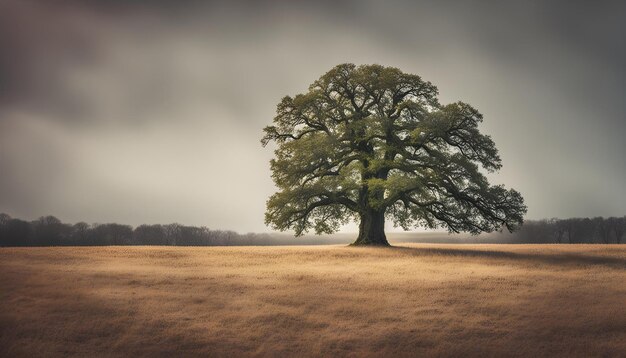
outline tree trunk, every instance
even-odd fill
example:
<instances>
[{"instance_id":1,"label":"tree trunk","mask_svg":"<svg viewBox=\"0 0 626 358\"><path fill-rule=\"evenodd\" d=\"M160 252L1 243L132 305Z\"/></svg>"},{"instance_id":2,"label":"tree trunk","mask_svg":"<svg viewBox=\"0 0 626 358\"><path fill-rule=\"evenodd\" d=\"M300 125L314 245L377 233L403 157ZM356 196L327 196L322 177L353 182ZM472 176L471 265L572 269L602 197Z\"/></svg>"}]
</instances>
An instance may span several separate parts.
<instances>
[{"instance_id":1,"label":"tree trunk","mask_svg":"<svg viewBox=\"0 0 626 358\"><path fill-rule=\"evenodd\" d=\"M384 216L384 211L379 211L369 210L360 215L359 235L356 241L352 245L362 246L363 245L389 246L384 230L385 219Z\"/></svg>"}]
</instances>

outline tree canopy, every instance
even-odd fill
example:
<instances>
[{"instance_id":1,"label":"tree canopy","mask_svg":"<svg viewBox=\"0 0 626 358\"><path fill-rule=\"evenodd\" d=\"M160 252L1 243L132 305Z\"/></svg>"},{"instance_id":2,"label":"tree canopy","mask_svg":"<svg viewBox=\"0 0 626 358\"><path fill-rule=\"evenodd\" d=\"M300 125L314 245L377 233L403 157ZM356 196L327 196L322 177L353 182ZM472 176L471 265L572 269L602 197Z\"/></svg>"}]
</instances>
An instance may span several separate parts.
<instances>
[{"instance_id":1,"label":"tree canopy","mask_svg":"<svg viewBox=\"0 0 626 358\"><path fill-rule=\"evenodd\" d=\"M291 229L299 236L311 229L318 233L334 233L341 225L353 220L359 222L359 236L355 244L387 245L384 229L385 218L406 230L413 227L444 228L451 232L488 232L505 228L512 231L521 225L526 211L522 196L516 191L499 185L490 185L481 170L492 172L501 168L501 160L492 138L479 132L482 116L475 108L463 102L441 105L437 99L438 91L434 85L413 74L404 73L397 68L371 65L340 64L312 83L306 93L284 97L280 102L272 125L264 128L263 146L273 141L276 145L275 158L270 162L273 179L279 190L267 202L266 223L281 231Z\"/></svg>"}]
</instances>

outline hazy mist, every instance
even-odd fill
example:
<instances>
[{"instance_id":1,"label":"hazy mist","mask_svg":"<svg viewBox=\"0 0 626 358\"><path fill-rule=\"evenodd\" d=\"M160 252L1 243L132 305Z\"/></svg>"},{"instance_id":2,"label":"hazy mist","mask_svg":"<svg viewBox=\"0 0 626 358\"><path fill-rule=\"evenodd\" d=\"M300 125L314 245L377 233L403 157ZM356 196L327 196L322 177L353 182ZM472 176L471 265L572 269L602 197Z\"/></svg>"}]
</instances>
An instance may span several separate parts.
<instances>
[{"instance_id":1,"label":"hazy mist","mask_svg":"<svg viewBox=\"0 0 626 358\"><path fill-rule=\"evenodd\" d=\"M268 164L273 149L260 147L261 129L271 123L279 98L305 91L310 83L338 63L377 63L417 74L439 86L441 103L463 100L475 106L484 115L483 132L491 135L500 151L504 168L490 179L521 191L528 206L528 218L626 215L626 66L626 2L599 1L591 3L565 1L401 2L294 2L286 1L232 2L160 1L156 2L0 0L0 212L28 219L51 213L68 222L179 223L243 232L268 230L263 223L265 201L274 191Z\"/></svg>"}]
</instances>

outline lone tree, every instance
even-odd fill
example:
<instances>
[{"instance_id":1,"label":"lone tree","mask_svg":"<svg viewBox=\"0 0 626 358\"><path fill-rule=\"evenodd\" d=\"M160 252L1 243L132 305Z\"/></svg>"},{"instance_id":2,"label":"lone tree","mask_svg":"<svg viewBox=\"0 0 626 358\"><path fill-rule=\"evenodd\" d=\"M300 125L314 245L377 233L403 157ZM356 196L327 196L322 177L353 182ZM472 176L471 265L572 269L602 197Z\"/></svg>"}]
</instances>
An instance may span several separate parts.
<instances>
[{"instance_id":1,"label":"lone tree","mask_svg":"<svg viewBox=\"0 0 626 358\"><path fill-rule=\"evenodd\" d=\"M437 99L438 91L435 86L416 75L404 73L397 68L369 65L341 64L332 69L311 85L307 93L284 97L278 105L274 125L264 128L263 146L272 141L276 142L275 159L271 160L272 177L280 191L268 198L265 222L282 231L292 228L298 237L312 228L318 234L336 232L341 225L353 220L359 220L359 235L354 245L388 245L384 229L386 218L407 231L412 227L445 228L450 232L490 232L505 227L511 232L522 224L526 208L520 194L513 189L507 190L501 185L491 186L479 168L492 172L501 168L501 161L493 141L477 129L483 116L470 105L460 102L441 106Z\"/></svg>"}]
</instances>

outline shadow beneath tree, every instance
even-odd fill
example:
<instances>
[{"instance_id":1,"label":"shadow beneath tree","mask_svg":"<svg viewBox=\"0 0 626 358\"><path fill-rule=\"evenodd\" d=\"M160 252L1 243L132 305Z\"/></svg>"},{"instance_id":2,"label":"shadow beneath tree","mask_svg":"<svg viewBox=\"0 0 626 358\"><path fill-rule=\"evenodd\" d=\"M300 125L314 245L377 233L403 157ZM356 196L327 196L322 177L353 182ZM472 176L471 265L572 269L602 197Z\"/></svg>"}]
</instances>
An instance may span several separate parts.
<instances>
[{"instance_id":1,"label":"shadow beneath tree","mask_svg":"<svg viewBox=\"0 0 626 358\"><path fill-rule=\"evenodd\" d=\"M417 257L424 256L440 256L484 259L488 259L496 261L502 261L525 262L543 265L552 265L574 267L579 267L593 265L598 265L616 269L626 269L626 258L610 256L605 256L563 252L541 253L520 253L496 250L481 250L467 249L445 248L420 248L397 246L392 246L387 249L396 251L403 254Z\"/></svg>"}]
</instances>

